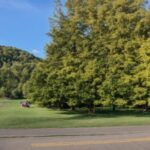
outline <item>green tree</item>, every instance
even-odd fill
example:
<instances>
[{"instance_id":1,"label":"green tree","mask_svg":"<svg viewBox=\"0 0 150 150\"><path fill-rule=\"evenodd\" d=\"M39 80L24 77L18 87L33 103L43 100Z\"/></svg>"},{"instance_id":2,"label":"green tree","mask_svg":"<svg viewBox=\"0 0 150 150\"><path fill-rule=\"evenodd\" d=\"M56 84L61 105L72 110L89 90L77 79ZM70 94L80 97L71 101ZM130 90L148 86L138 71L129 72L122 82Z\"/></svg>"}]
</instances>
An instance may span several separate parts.
<instances>
[{"instance_id":1,"label":"green tree","mask_svg":"<svg viewBox=\"0 0 150 150\"><path fill-rule=\"evenodd\" d=\"M23 86L26 81L29 80L29 79L34 68L36 64L37 63L41 60L40 59L26 52L16 48L10 47L0 46L0 97L15 98L24 98L23 91Z\"/></svg>"},{"instance_id":2,"label":"green tree","mask_svg":"<svg viewBox=\"0 0 150 150\"><path fill-rule=\"evenodd\" d=\"M150 103L150 39L147 40L142 42L143 43L140 49L139 50L139 64L134 71L134 76L133 80L135 85L134 88L134 94L133 98L135 101L134 105L137 106L143 105L147 110Z\"/></svg>"},{"instance_id":3,"label":"green tree","mask_svg":"<svg viewBox=\"0 0 150 150\"><path fill-rule=\"evenodd\" d=\"M52 20L53 25L49 33L52 40L46 47L47 57L45 61L43 62L42 67L37 66L36 70L32 75L31 79L27 84L32 90L27 93L32 95L31 99L39 101L48 106L53 106L62 108L67 107L74 109L77 107L87 107L90 112L94 111L95 106L111 106L114 111L116 107L122 107L134 104L136 100L140 98L136 95L143 94L142 98L149 100L149 88L147 85L143 88L140 84L139 79L142 66L146 67L141 71L145 74L149 68L147 69L148 62L146 60L149 55L146 52L146 58L142 54L142 50L146 51L147 47L145 45L150 35L150 11L145 7L146 1L144 0L134 0L130 1L122 0L100 0L102 1L94 0L88 0L84 1L78 0L67 0L66 5L66 10L64 13L59 1L57 1L57 9L55 16ZM149 84L147 76L145 83Z\"/></svg>"}]
</instances>

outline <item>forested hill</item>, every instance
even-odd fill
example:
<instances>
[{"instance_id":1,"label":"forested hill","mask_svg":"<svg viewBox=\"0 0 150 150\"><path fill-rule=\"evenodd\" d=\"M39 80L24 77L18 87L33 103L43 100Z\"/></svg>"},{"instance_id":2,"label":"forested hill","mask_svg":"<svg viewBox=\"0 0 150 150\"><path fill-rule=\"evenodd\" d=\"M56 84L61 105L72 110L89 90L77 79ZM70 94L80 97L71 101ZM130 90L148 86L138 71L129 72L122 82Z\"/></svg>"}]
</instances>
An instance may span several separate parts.
<instances>
[{"instance_id":1,"label":"forested hill","mask_svg":"<svg viewBox=\"0 0 150 150\"><path fill-rule=\"evenodd\" d=\"M0 47L0 97L17 98L24 98L23 91L23 87L26 82L30 79L30 76L35 67L35 66L40 60L40 58L38 58L31 54L27 52L13 47L1 46Z\"/></svg>"},{"instance_id":2,"label":"forested hill","mask_svg":"<svg viewBox=\"0 0 150 150\"><path fill-rule=\"evenodd\" d=\"M25 51L18 49L14 47L0 46L0 66L1 68L4 63L11 65L16 62L25 63L31 63L39 61L40 59L29 53Z\"/></svg>"}]
</instances>

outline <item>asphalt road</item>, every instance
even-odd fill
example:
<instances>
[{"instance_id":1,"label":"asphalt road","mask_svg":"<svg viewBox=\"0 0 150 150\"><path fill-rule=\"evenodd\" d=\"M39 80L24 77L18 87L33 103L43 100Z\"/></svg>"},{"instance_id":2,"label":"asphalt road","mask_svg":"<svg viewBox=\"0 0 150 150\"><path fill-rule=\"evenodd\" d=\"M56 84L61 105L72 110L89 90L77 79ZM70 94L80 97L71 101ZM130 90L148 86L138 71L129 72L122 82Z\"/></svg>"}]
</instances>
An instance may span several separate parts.
<instances>
[{"instance_id":1,"label":"asphalt road","mask_svg":"<svg viewBox=\"0 0 150 150\"><path fill-rule=\"evenodd\" d=\"M142 126L138 127L122 127L100 128L87 128L67 129L13 129L0 129L0 150L150 150L150 126Z\"/></svg>"}]
</instances>

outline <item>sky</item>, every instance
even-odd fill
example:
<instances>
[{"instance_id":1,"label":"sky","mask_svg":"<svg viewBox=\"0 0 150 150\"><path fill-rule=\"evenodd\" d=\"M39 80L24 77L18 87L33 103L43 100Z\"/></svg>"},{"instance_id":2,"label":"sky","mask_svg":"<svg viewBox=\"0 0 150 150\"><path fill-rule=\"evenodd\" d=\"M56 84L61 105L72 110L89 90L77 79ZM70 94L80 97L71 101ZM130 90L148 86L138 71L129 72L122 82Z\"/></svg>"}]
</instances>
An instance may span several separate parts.
<instances>
[{"instance_id":1,"label":"sky","mask_svg":"<svg viewBox=\"0 0 150 150\"><path fill-rule=\"evenodd\" d=\"M43 58L45 57L45 45L50 42L50 37L47 36L47 34L50 29L50 25L49 20L48 18L53 16L54 12L55 5L54 4L55 0L0 0L0 45L3 45L16 47L21 49L26 50L31 53L32 53L37 56ZM65 0L62 0L63 5L65 2Z\"/></svg>"},{"instance_id":2,"label":"sky","mask_svg":"<svg viewBox=\"0 0 150 150\"><path fill-rule=\"evenodd\" d=\"M3 45L16 47L21 49L26 50L31 53L32 53L37 56L43 58L45 57L45 45L50 42L50 37L47 36L47 34L50 29L49 17L52 17L54 13L54 4L55 0L0 0L0 45ZM65 0L62 0L63 3L65 3Z\"/></svg>"}]
</instances>

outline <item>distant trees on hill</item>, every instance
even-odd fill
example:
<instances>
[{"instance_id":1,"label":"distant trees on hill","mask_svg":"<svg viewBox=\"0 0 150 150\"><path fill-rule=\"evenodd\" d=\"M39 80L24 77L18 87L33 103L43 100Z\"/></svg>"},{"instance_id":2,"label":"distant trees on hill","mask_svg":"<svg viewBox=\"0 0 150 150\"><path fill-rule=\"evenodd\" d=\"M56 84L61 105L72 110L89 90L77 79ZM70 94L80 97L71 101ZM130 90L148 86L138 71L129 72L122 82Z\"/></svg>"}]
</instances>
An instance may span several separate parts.
<instances>
[{"instance_id":1,"label":"distant trees on hill","mask_svg":"<svg viewBox=\"0 0 150 150\"><path fill-rule=\"evenodd\" d=\"M23 86L26 81L29 80L29 79L36 64L37 63L41 60L40 59L26 52L16 48L12 47L0 46L0 97L17 98L24 98L23 91Z\"/></svg>"}]
</instances>

